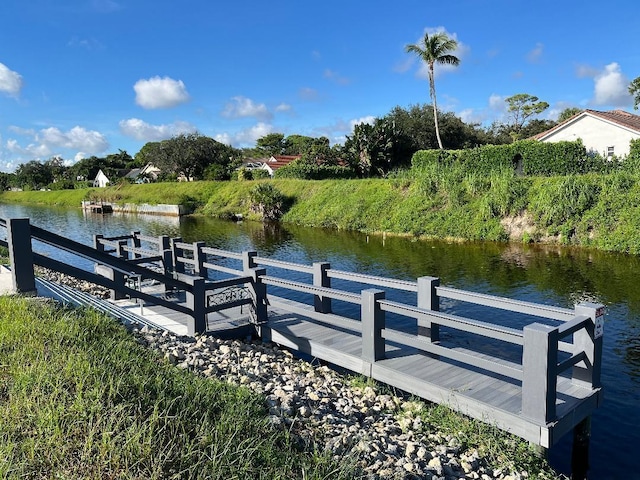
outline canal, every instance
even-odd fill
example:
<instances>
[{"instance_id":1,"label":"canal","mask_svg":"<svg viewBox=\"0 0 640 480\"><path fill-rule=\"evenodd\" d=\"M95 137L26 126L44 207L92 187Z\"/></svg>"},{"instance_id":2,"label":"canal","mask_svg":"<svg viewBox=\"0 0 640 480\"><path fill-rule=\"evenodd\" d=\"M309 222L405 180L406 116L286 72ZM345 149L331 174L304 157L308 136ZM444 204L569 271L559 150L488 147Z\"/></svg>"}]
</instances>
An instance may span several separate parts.
<instances>
[{"instance_id":1,"label":"canal","mask_svg":"<svg viewBox=\"0 0 640 480\"><path fill-rule=\"evenodd\" d=\"M202 240L209 246L235 251L256 250L261 255L305 264L328 260L333 268L409 280L425 275L439 276L443 285L524 300L571 308L579 301L594 301L607 305L602 372L606 403L592 416L591 463L590 478L599 479L635 478L640 470L632 453L640 442L640 287L638 283L640 257L568 248L488 243L452 243L440 241L416 241L408 238L369 236L365 234L246 222L240 224L203 218L166 218L147 216L103 215L84 215L80 209L57 209L0 204L0 218L28 217L33 224L87 244L91 244L92 234L117 235L137 230L147 235L181 236L187 242ZM571 439L569 434L550 450L550 461L558 472L569 474ZM465 314L463 306L458 313Z\"/></svg>"}]
</instances>

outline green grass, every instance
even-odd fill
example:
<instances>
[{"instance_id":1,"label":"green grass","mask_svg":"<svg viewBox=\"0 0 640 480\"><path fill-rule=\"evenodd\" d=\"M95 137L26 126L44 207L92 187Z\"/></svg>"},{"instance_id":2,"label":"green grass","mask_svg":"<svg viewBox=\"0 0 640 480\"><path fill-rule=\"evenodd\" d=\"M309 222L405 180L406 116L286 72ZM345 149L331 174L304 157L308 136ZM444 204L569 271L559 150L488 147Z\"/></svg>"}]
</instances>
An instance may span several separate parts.
<instances>
[{"instance_id":1,"label":"green grass","mask_svg":"<svg viewBox=\"0 0 640 480\"><path fill-rule=\"evenodd\" d=\"M515 241L535 241L542 239L559 243L636 254L640 253L640 175L625 173L576 175L558 177L519 177L509 170L483 175L467 172L458 166L448 167L432 165L419 170L397 172L385 179L307 181L290 179L250 181L167 183L136 185L126 184L107 188L50 192L5 192L0 195L0 202L34 203L78 207L83 198L97 198L123 203L161 203L178 204L186 201L198 207L197 213L220 218L228 218L237 213L250 220L259 220L258 215L251 211L250 192L260 182L270 182L284 198L283 222L306 226L358 231L370 233L381 232L415 236L476 240L505 241L509 239L502 221L517 216L524 216L533 220L529 231Z\"/></svg>"},{"instance_id":2,"label":"green grass","mask_svg":"<svg viewBox=\"0 0 640 480\"><path fill-rule=\"evenodd\" d=\"M339 465L323 454L300 452L286 432L270 426L262 398L246 389L198 376L171 366L153 352L139 345L123 327L93 311L64 309L39 299L0 296L0 478L194 478L231 479L352 478L356 475L347 459Z\"/></svg>"}]
</instances>

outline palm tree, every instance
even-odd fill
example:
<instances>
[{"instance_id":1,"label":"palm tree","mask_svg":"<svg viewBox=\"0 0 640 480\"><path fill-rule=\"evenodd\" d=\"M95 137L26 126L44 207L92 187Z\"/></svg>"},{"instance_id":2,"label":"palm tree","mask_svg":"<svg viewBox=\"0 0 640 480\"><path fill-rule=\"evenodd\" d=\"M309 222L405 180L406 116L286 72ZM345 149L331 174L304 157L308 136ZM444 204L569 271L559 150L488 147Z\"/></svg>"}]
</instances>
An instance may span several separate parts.
<instances>
[{"instance_id":1,"label":"palm tree","mask_svg":"<svg viewBox=\"0 0 640 480\"><path fill-rule=\"evenodd\" d=\"M439 32L430 36L426 32L420 44L411 44L406 46L406 51L414 53L423 61L428 65L428 72L430 87L430 93L434 114L434 120L437 140L440 149L443 149L443 147L439 132L434 75L434 67L435 63L442 64L459 65L460 59L449 53L457 48L457 41L448 37L447 33Z\"/></svg>"}]
</instances>

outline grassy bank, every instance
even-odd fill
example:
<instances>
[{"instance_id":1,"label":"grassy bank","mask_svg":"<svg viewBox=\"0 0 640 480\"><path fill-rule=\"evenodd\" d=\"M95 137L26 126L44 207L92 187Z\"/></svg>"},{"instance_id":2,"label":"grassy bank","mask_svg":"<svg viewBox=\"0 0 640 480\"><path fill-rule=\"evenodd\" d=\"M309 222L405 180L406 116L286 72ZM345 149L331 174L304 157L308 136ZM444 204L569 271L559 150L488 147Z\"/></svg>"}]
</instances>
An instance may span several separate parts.
<instances>
[{"instance_id":1,"label":"grassy bank","mask_svg":"<svg viewBox=\"0 0 640 480\"><path fill-rule=\"evenodd\" d=\"M109 319L89 310L64 310L40 299L0 297L0 464L0 478L253 478L276 479L307 478L354 478L348 465L338 465L324 456L298 451L286 433L270 426L263 398L242 388L200 377L178 369L159 359L155 353L139 345L125 329Z\"/></svg>"},{"instance_id":2,"label":"grassy bank","mask_svg":"<svg viewBox=\"0 0 640 480\"><path fill-rule=\"evenodd\" d=\"M268 180L286 199L282 221L300 225L372 232L384 232L417 236L499 241L538 242L553 242L635 254L640 252L640 192L637 175L625 173L580 175L557 177L517 177L510 171L483 176L449 168L427 168L417 171L404 172L388 179L308 181L300 180ZM76 190L57 192L5 192L0 197L1 202L34 203L77 207L84 198L96 198L123 203L192 203L201 214L224 218L241 212L246 218L256 218L249 201L250 192L257 182L249 181L203 182L117 186L104 189Z\"/></svg>"}]
</instances>

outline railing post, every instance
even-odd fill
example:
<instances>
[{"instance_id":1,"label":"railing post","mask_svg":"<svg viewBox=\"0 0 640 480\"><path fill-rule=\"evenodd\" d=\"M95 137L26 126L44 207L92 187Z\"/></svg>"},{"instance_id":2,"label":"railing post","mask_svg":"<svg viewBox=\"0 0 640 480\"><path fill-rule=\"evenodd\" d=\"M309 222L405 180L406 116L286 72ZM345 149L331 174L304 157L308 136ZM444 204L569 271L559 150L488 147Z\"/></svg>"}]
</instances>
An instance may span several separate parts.
<instances>
[{"instance_id":1,"label":"railing post","mask_svg":"<svg viewBox=\"0 0 640 480\"><path fill-rule=\"evenodd\" d=\"M418 289L417 298L417 306L422 309L434 311L439 311L439 298L437 294L437 288L440 284L440 279L436 277L425 276L417 278L417 285ZM418 318L418 335L428 337L432 343L440 341L440 333L439 324L433 323L430 319Z\"/></svg>"},{"instance_id":2,"label":"railing post","mask_svg":"<svg viewBox=\"0 0 640 480\"><path fill-rule=\"evenodd\" d=\"M120 285L124 285L124 273L115 271L113 268L96 262L95 267L95 273L116 282ZM93 244L95 249L100 252L105 252L105 245L101 242L105 235L98 234L94 234L93 239ZM119 291L114 289L110 289L110 299L115 300L126 298L126 295ZM121 259L126 252L122 248L121 242L118 243L117 254Z\"/></svg>"},{"instance_id":3,"label":"railing post","mask_svg":"<svg viewBox=\"0 0 640 480\"><path fill-rule=\"evenodd\" d=\"M128 244L128 240L118 240L117 245L116 252L118 257L122 259L127 260L129 259L129 253L125 248Z\"/></svg>"},{"instance_id":4,"label":"railing post","mask_svg":"<svg viewBox=\"0 0 640 480\"><path fill-rule=\"evenodd\" d=\"M132 246L137 249L141 249L141 242L139 236L141 232L139 231L132 231L131 235L132 237ZM134 252L133 254L133 258L135 259L143 257L141 256L143 255Z\"/></svg>"},{"instance_id":5,"label":"railing post","mask_svg":"<svg viewBox=\"0 0 640 480\"><path fill-rule=\"evenodd\" d=\"M558 351L558 329L550 326L536 323L524 327L522 399L522 415L542 424L552 421L556 416L557 371Z\"/></svg>"},{"instance_id":6,"label":"railing post","mask_svg":"<svg viewBox=\"0 0 640 480\"><path fill-rule=\"evenodd\" d=\"M574 350L573 354L584 352L586 356L586 361L581 362L573 367L572 378L572 383L585 387L594 389L601 387L601 369L603 340L604 318L605 305L587 302L583 302L575 306L576 315L583 315L587 316L591 319L592 323L587 329L581 329L573 334L573 342Z\"/></svg>"},{"instance_id":7,"label":"railing post","mask_svg":"<svg viewBox=\"0 0 640 480\"><path fill-rule=\"evenodd\" d=\"M189 282L191 285L191 289L186 291L186 300L187 306L192 312L192 317L188 320L187 331L188 335L193 336L196 334L205 332L207 328L206 297L206 283L205 279L196 277L191 277Z\"/></svg>"},{"instance_id":8,"label":"railing post","mask_svg":"<svg viewBox=\"0 0 640 480\"><path fill-rule=\"evenodd\" d=\"M183 242L181 237L171 238L170 243L172 255L172 267L174 273L184 273L185 269L184 268L184 263L178 260L178 257L182 257L183 253L182 249L178 248L177 244Z\"/></svg>"},{"instance_id":9,"label":"railing post","mask_svg":"<svg viewBox=\"0 0 640 480\"><path fill-rule=\"evenodd\" d=\"M362 357L365 362L372 364L377 361L385 358L385 342L382 336L382 331L385 327L385 312L380 308L379 300L385 299L385 291L376 289L366 289L361 292L361 317L362 339Z\"/></svg>"},{"instance_id":10,"label":"railing post","mask_svg":"<svg viewBox=\"0 0 640 480\"><path fill-rule=\"evenodd\" d=\"M245 273L251 277L250 290L250 294L253 301L252 305L251 320L253 324L260 324L265 322L268 320L266 284L261 281L261 277L266 275L266 268L252 268L247 270L245 268Z\"/></svg>"},{"instance_id":11,"label":"railing post","mask_svg":"<svg viewBox=\"0 0 640 480\"><path fill-rule=\"evenodd\" d=\"M257 268L257 264L255 262L255 257L257 256L257 252L253 251L243 251L242 254L243 271L247 271L253 268Z\"/></svg>"},{"instance_id":12,"label":"railing post","mask_svg":"<svg viewBox=\"0 0 640 480\"><path fill-rule=\"evenodd\" d=\"M203 278L207 278L207 272L204 266L206 259L206 254L202 253L202 249L206 244L202 241L193 242L193 246L194 268L194 274Z\"/></svg>"},{"instance_id":13,"label":"railing post","mask_svg":"<svg viewBox=\"0 0 640 480\"><path fill-rule=\"evenodd\" d=\"M94 234L93 237L93 241L94 249L95 249L100 252L104 252L105 248L104 249L104 245L101 241L104 237L104 235L100 234Z\"/></svg>"},{"instance_id":14,"label":"railing post","mask_svg":"<svg viewBox=\"0 0 640 480\"><path fill-rule=\"evenodd\" d=\"M330 288L331 286L331 280L328 274L328 270L330 270L330 263L326 262L317 262L313 264L313 285L316 286ZM331 298L314 294L314 303L315 311L321 313L331 313L332 309L331 304Z\"/></svg>"},{"instance_id":15,"label":"railing post","mask_svg":"<svg viewBox=\"0 0 640 480\"><path fill-rule=\"evenodd\" d=\"M31 238L31 226L28 218L13 218L8 220L7 225L7 236L11 269L13 291L16 293L29 294L35 294L36 292L32 245Z\"/></svg>"}]
</instances>

